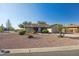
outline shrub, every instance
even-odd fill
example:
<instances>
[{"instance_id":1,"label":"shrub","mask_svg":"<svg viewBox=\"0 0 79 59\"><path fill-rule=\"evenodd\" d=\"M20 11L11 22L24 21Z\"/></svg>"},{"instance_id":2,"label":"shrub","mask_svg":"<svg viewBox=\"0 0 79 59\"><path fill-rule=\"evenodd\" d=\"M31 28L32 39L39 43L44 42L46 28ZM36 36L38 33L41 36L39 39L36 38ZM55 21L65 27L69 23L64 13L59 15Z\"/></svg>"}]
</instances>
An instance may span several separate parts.
<instances>
[{"instance_id":1,"label":"shrub","mask_svg":"<svg viewBox=\"0 0 79 59\"><path fill-rule=\"evenodd\" d=\"M19 32L19 29L16 29L15 32Z\"/></svg>"},{"instance_id":2,"label":"shrub","mask_svg":"<svg viewBox=\"0 0 79 59\"><path fill-rule=\"evenodd\" d=\"M1 50L2 53L10 53L10 51Z\"/></svg>"},{"instance_id":3,"label":"shrub","mask_svg":"<svg viewBox=\"0 0 79 59\"><path fill-rule=\"evenodd\" d=\"M33 35L28 35L28 38L34 38Z\"/></svg>"},{"instance_id":4,"label":"shrub","mask_svg":"<svg viewBox=\"0 0 79 59\"><path fill-rule=\"evenodd\" d=\"M1 26L0 28L0 32L3 32L3 30Z\"/></svg>"},{"instance_id":5,"label":"shrub","mask_svg":"<svg viewBox=\"0 0 79 59\"><path fill-rule=\"evenodd\" d=\"M5 51L5 53L10 53L10 51Z\"/></svg>"},{"instance_id":6,"label":"shrub","mask_svg":"<svg viewBox=\"0 0 79 59\"><path fill-rule=\"evenodd\" d=\"M76 32L79 33L79 29L77 29Z\"/></svg>"},{"instance_id":7,"label":"shrub","mask_svg":"<svg viewBox=\"0 0 79 59\"><path fill-rule=\"evenodd\" d=\"M29 33L28 36L28 38L34 38L33 34L31 33Z\"/></svg>"},{"instance_id":8,"label":"shrub","mask_svg":"<svg viewBox=\"0 0 79 59\"><path fill-rule=\"evenodd\" d=\"M23 30L23 29L19 31L19 35L24 35L26 32L26 30Z\"/></svg>"},{"instance_id":9,"label":"shrub","mask_svg":"<svg viewBox=\"0 0 79 59\"><path fill-rule=\"evenodd\" d=\"M58 37L63 38L64 36L63 35L59 35Z\"/></svg>"},{"instance_id":10,"label":"shrub","mask_svg":"<svg viewBox=\"0 0 79 59\"><path fill-rule=\"evenodd\" d=\"M64 33L59 33L61 34L57 37L63 38L64 37Z\"/></svg>"},{"instance_id":11,"label":"shrub","mask_svg":"<svg viewBox=\"0 0 79 59\"><path fill-rule=\"evenodd\" d=\"M42 32L43 33L48 33L48 30L47 29L43 29Z\"/></svg>"},{"instance_id":12,"label":"shrub","mask_svg":"<svg viewBox=\"0 0 79 59\"><path fill-rule=\"evenodd\" d=\"M32 33L36 33L36 31L34 30L32 30Z\"/></svg>"}]
</instances>

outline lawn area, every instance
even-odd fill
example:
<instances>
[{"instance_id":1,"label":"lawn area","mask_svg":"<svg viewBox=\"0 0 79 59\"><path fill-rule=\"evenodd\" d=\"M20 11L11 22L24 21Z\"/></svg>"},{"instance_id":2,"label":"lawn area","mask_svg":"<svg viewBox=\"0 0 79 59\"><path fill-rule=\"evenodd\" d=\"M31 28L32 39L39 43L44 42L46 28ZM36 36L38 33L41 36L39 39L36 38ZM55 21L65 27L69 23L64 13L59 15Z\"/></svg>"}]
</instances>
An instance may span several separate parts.
<instances>
[{"instance_id":1,"label":"lawn area","mask_svg":"<svg viewBox=\"0 0 79 59\"><path fill-rule=\"evenodd\" d=\"M42 34L34 34L35 38L30 38L32 39L27 38L27 35L24 35L22 36L15 33L0 33L0 49L6 49L4 48L9 49L22 48L34 48L45 47L49 47L62 46L74 45L78 45L79 44L79 40L78 39L64 38L60 38L55 35L51 34L46 35Z\"/></svg>"}]
</instances>

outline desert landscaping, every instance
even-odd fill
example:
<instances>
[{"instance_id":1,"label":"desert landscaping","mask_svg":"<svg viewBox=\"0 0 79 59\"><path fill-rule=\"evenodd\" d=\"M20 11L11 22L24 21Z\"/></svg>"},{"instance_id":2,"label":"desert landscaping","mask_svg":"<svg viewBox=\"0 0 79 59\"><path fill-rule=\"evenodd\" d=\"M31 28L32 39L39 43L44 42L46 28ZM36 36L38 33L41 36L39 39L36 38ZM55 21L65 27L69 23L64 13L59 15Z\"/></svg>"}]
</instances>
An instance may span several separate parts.
<instances>
[{"instance_id":1,"label":"desert landscaping","mask_svg":"<svg viewBox=\"0 0 79 59\"><path fill-rule=\"evenodd\" d=\"M76 45L78 45L79 43L79 39L63 38L60 38L57 36L53 34L34 34L34 38L28 38L27 35L22 35L24 36L19 35L16 33L0 33L0 49L10 49L23 48L34 48L45 47L49 47L62 46Z\"/></svg>"}]
</instances>

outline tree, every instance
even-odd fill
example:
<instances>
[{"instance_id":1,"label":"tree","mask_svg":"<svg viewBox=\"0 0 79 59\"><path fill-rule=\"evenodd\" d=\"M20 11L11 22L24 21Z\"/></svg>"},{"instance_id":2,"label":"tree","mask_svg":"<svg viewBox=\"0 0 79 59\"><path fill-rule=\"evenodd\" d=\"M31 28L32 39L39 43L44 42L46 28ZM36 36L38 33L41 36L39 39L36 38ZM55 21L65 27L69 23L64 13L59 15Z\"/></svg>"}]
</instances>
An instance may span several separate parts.
<instances>
[{"instance_id":1,"label":"tree","mask_svg":"<svg viewBox=\"0 0 79 59\"><path fill-rule=\"evenodd\" d=\"M77 27L76 32L79 33L79 28L78 29Z\"/></svg>"},{"instance_id":2,"label":"tree","mask_svg":"<svg viewBox=\"0 0 79 59\"><path fill-rule=\"evenodd\" d=\"M4 32L4 27L2 23L1 27Z\"/></svg>"},{"instance_id":3,"label":"tree","mask_svg":"<svg viewBox=\"0 0 79 59\"><path fill-rule=\"evenodd\" d=\"M58 32L62 32L63 26L62 24L53 24L55 25L50 25L58 31Z\"/></svg>"},{"instance_id":4,"label":"tree","mask_svg":"<svg viewBox=\"0 0 79 59\"><path fill-rule=\"evenodd\" d=\"M24 28L23 24L21 24L17 26L21 27L19 28Z\"/></svg>"},{"instance_id":5,"label":"tree","mask_svg":"<svg viewBox=\"0 0 79 59\"><path fill-rule=\"evenodd\" d=\"M0 32L3 32L3 30L1 26L0 27Z\"/></svg>"},{"instance_id":6,"label":"tree","mask_svg":"<svg viewBox=\"0 0 79 59\"><path fill-rule=\"evenodd\" d=\"M28 22L28 24L34 24L32 22Z\"/></svg>"},{"instance_id":7,"label":"tree","mask_svg":"<svg viewBox=\"0 0 79 59\"><path fill-rule=\"evenodd\" d=\"M31 24L33 23L31 22L24 21L22 24L24 25Z\"/></svg>"},{"instance_id":8,"label":"tree","mask_svg":"<svg viewBox=\"0 0 79 59\"><path fill-rule=\"evenodd\" d=\"M6 29L7 27L8 31L14 30L14 29L11 24L10 20L8 18L6 25Z\"/></svg>"},{"instance_id":9,"label":"tree","mask_svg":"<svg viewBox=\"0 0 79 59\"><path fill-rule=\"evenodd\" d=\"M24 25L29 24L27 23L29 22L25 21L21 24Z\"/></svg>"},{"instance_id":10,"label":"tree","mask_svg":"<svg viewBox=\"0 0 79 59\"><path fill-rule=\"evenodd\" d=\"M43 21L38 21L37 24L40 25L47 25L47 23Z\"/></svg>"},{"instance_id":11,"label":"tree","mask_svg":"<svg viewBox=\"0 0 79 59\"><path fill-rule=\"evenodd\" d=\"M62 24L53 24L55 25L50 25L57 30L60 34L61 36L62 32L63 26Z\"/></svg>"},{"instance_id":12,"label":"tree","mask_svg":"<svg viewBox=\"0 0 79 59\"><path fill-rule=\"evenodd\" d=\"M24 21L23 23L19 25L20 28L24 28L26 25L31 24L33 23L31 22Z\"/></svg>"}]
</instances>

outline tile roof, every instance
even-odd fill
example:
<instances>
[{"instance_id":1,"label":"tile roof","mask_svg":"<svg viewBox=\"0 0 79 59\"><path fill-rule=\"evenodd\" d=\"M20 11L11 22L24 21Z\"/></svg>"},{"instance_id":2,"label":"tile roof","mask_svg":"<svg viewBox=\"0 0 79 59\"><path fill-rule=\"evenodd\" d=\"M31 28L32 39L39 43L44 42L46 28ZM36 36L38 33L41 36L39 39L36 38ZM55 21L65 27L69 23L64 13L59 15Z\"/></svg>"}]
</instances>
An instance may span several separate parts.
<instances>
[{"instance_id":1,"label":"tile roof","mask_svg":"<svg viewBox=\"0 0 79 59\"><path fill-rule=\"evenodd\" d=\"M68 25L63 27L68 27L69 28L70 27L71 28L75 27L73 28L79 27L79 25L73 24Z\"/></svg>"}]
</instances>

